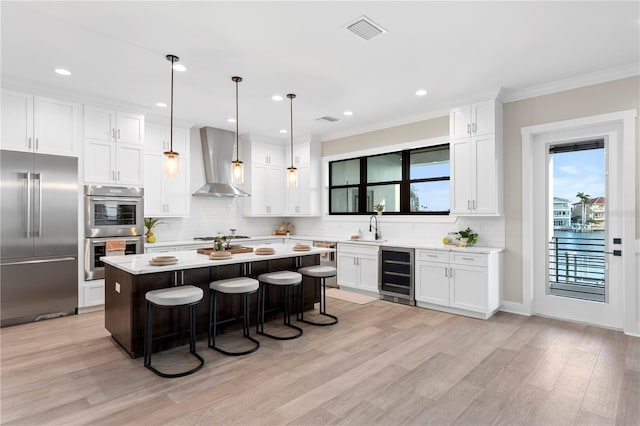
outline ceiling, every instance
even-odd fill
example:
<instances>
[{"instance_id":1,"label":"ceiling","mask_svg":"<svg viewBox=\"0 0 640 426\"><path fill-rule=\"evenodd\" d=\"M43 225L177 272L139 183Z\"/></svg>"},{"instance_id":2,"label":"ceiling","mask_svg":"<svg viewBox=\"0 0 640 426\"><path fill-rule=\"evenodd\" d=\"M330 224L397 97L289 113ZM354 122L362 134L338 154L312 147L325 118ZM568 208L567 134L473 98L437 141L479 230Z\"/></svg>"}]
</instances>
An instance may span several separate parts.
<instances>
[{"instance_id":1,"label":"ceiling","mask_svg":"<svg viewBox=\"0 0 640 426\"><path fill-rule=\"evenodd\" d=\"M1 1L3 87L19 84L72 94L80 99L135 105L151 117L168 122L169 109L155 107L156 102L169 103L171 70L165 54L177 54L188 71L175 73L174 111L176 119L190 124L236 130L226 119L235 117L235 86L230 77L237 75L245 79L239 86L240 134L251 133L289 140L280 130L290 128L290 101L273 102L272 95L294 93L294 135L318 134L323 140L446 114L448 108L488 93L513 93L541 85L620 68L639 70L640 46L639 30L640 2L478 2L365 1L289 2L185 2L146 1L142 2L18 2ZM364 14L388 31L366 42L344 27ZM52 71L60 66L73 72L66 78ZM324 115L340 119L334 122L316 120ZM417 89L427 89L427 96L415 96ZM353 110L353 116L343 116L345 110Z\"/></svg>"}]
</instances>

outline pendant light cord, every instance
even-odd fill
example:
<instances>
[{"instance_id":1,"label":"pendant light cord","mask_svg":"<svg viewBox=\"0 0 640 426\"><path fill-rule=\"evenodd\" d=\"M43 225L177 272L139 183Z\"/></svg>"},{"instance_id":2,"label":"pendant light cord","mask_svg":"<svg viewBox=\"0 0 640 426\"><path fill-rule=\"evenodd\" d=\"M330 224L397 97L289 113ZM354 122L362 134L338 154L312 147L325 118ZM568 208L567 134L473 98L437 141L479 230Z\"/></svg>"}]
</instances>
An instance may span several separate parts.
<instances>
[{"instance_id":1,"label":"pendant light cord","mask_svg":"<svg viewBox=\"0 0 640 426\"><path fill-rule=\"evenodd\" d=\"M170 152L173 152L173 147L172 143L173 135L173 118L174 104L173 100L174 86L174 64L176 57L172 57L171 60L171 90L170 101L171 105L170 116Z\"/></svg>"},{"instance_id":2,"label":"pendant light cord","mask_svg":"<svg viewBox=\"0 0 640 426\"><path fill-rule=\"evenodd\" d=\"M238 97L238 84L240 80L241 79L235 79L236 87L236 162L240 161L239 160L239 122L238 124L239 118Z\"/></svg>"},{"instance_id":3,"label":"pendant light cord","mask_svg":"<svg viewBox=\"0 0 640 426\"><path fill-rule=\"evenodd\" d=\"M290 129L291 151L291 169L295 168L294 167L293 162L293 99L297 96L294 94L287 94L287 96L290 100Z\"/></svg>"}]
</instances>

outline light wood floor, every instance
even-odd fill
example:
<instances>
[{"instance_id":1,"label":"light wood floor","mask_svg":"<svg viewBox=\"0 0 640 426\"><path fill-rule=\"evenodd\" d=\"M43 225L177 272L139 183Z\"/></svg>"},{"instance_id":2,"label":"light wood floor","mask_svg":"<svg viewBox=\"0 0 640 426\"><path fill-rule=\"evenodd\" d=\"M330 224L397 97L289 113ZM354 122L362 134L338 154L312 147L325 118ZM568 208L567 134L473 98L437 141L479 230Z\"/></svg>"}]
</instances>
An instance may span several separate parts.
<instances>
[{"instance_id":1,"label":"light wood floor","mask_svg":"<svg viewBox=\"0 0 640 426\"><path fill-rule=\"evenodd\" d=\"M400 424L455 424L578 425L640 424L640 340L618 332L536 317L530 318L500 313L487 322L383 301L360 305L328 298L329 311L340 316L340 322L332 327L304 326L304 337L291 341L277 341L260 337L261 350L246 357L227 357L207 348L205 341L199 341L199 352L207 362L200 372L182 379L161 379L142 367L142 359L131 360L117 347L103 327L103 314L99 312L1 329L1 423L6 424L114 424L157 425L162 424L207 425L230 424L252 425L311 424L395 425ZM158 354L178 357L183 349Z\"/></svg>"}]
</instances>

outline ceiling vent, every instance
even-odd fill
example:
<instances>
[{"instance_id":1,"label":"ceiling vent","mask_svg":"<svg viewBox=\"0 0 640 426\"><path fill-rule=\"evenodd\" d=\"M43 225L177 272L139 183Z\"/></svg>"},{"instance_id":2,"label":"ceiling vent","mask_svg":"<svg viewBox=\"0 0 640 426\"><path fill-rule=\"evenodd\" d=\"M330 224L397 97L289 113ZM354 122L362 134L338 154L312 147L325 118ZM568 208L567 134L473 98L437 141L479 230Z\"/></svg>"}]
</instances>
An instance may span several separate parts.
<instances>
[{"instance_id":1,"label":"ceiling vent","mask_svg":"<svg viewBox=\"0 0 640 426\"><path fill-rule=\"evenodd\" d=\"M317 118L316 121L321 121L334 122L339 121L339 119L334 117L328 116L322 116L324 117Z\"/></svg>"},{"instance_id":2,"label":"ceiling vent","mask_svg":"<svg viewBox=\"0 0 640 426\"><path fill-rule=\"evenodd\" d=\"M372 39L375 37L387 32L388 31L373 21L369 18L363 15L362 17L358 18L354 21L346 26L347 29L358 36L367 41Z\"/></svg>"}]
</instances>

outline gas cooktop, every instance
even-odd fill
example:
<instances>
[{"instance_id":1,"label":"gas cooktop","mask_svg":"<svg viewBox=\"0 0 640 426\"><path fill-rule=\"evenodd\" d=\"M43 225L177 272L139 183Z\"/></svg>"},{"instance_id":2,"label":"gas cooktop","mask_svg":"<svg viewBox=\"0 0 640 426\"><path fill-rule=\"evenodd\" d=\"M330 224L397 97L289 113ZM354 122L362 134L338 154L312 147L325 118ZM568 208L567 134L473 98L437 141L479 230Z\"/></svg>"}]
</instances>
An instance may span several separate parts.
<instances>
[{"instance_id":1,"label":"gas cooktop","mask_svg":"<svg viewBox=\"0 0 640 426\"><path fill-rule=\"evenodd\" d=\"M207 236L203 237L195 237L193 238L194 240L209 241L215 240L216 237L210 236ZM239 235L233 235L235 236L231 236L230 239L246 239L250 238L249 236ZM228 237L230 236L226 236L224 237Z\"/></svg>"}]
</instances>

